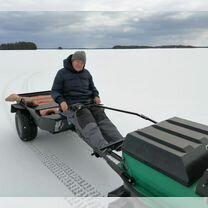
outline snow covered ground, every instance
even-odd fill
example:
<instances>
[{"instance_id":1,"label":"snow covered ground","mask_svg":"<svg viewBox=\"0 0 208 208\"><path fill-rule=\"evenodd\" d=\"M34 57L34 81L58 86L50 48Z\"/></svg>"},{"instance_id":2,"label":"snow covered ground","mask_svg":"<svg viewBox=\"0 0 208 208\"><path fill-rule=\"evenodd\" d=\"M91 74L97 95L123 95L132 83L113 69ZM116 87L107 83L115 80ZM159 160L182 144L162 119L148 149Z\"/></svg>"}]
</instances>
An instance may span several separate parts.
<instances>
[{"instance_id":1,"label":"snow covered ground","mask_svg":"<svg viewBox=\"0 0 208 208\"><path fill-rule=\"evenodd\" d=\"M121 178L102 160L91 156L91 150L76 134L69 131L54 135L44 131L39 131L38 136L34 141L25 143L18 138L15 127L14 114L10 114L10 103L5 103L4 98L11 93L21 93L50 90L56 71L62 67L62 60L75 51L65 50L38 50L36 51L0 51L0 69L1 73L0 98L0 143L0 196L84 196L106 196L108 192L116 188L122 184ZM208 124L207 108L208 100L206 96L208 71L207 66L208 49L142 49L138 50L87 50L87 63L86 68L93 74L95 84L100 92L102 102L107 106L119 108L140 113L159 121L175 116L181 117L205 124ZM106 111L108 115L125 137L127 133L151 124L152 123L133 116L111 111Z\"/></svg>"}]
</instances>

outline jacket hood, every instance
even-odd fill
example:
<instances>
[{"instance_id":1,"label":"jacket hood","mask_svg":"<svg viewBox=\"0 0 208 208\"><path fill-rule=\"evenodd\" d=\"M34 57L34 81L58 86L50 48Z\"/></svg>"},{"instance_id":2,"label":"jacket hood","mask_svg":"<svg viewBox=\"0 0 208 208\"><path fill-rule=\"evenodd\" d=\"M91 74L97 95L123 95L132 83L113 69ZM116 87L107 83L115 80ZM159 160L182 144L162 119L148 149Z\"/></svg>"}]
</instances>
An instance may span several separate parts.
<instances>
[{"instance_id":1,"label":"jacket hood","mask_svg":"<svg viewBox=\"0 0 208 208\"><path fill-rule=\"evenodd\" d=\"M82 71L78 72L73 68L72 63L72 55L74 54L69 55L66 59L63 60L63 64L64 68L67 68L65 69L72 71L70 72L78 73L82 72L85 68L85 66L84 66Z\"/></svg>"}]
</instances>

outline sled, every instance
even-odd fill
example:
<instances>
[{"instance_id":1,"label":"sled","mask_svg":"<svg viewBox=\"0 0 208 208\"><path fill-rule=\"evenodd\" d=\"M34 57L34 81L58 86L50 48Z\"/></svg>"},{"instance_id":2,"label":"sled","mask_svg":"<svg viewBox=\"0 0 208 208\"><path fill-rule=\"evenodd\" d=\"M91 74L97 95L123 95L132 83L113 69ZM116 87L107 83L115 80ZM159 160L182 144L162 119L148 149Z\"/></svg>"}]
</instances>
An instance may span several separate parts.
<instances>
[{"instance_id":1,"label":"sled","mask_svg":"<svg viewBox=\"0 0 208 208\"><path fill-rule=\"evenodd\" d=\"M67 122L66 118L59 113L59 105L52 100L51 95L51 91L42 91L40 92L27 93L21 94L17 94L20 96L40 99L42 101L39 105L35 106L27 105L21 102L16 104L12 104L11 107L11 112L16 114L15 115L15 122L18 135L22 141L30 141L36 138L38 132L38 128L45 130L53 134L54 134L68 130L74 130L74 127L71 123L71 125ZM53 109L57 109L57 113L53 113ZM41 112L49 112L47 113L43 113L46 115L41 115Z\"/></svg>"}]
</instances>

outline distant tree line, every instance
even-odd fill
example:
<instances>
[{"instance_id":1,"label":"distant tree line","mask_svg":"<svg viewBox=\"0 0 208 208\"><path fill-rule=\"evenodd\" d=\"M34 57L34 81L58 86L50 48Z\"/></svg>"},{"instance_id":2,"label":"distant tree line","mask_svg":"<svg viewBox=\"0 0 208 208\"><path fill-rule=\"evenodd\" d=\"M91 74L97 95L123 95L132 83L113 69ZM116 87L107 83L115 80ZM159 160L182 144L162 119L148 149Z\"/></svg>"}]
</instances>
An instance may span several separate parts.
<instances>
[{"instance_id":1,"label":"distant tree line","mask_svg":"<svg viewBox=\"0 0 208 208\"><path fill-rule=\"evenodd\" d=\"M125 45L127 46L121 45L117 45L112 47L114 49L146 49L151 48L149 49L154 48L196 48L195 46L187 45L169 45L153 46L145 46L129 45Z\"/></svg>"},{"instance_id":2,"label":"distant tree line","mask_svg":"<svg viewBox=\"0 0 208 208\"><path fill-rule=\"evenodd\" d=\"M0 50L36 50L37 48L36 44L32 42L26 42L22 41L22 42L9 43L5 43L0 45Z\"/></svg>"}]
</instances>

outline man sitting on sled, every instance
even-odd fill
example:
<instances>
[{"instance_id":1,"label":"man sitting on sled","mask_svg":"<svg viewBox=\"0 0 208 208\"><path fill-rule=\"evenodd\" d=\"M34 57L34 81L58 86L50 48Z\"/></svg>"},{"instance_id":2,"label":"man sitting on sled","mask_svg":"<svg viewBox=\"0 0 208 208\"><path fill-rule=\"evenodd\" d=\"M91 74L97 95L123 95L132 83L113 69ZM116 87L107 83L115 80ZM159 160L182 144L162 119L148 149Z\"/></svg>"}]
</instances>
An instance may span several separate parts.
<instances>
[{"instance_id":1,"label":"man sitting on sled","mask_svg":"<svg viewBox=\"0 0 208 208\"><path fill-rule=\"evenodd\" d=\"M55 77L54 82L52 87L51 94L54 99L60 106L63 113L62 114L66 116L69 121L74 123L75 126L78 131L87 144L94 148L102 149L112 143L123 140L123 137L115 126L106 115L103 109L92 105L91 107L85 107L78 109L74 110L74 106L89 104L100 104L101 102L99 95L99 93L94 84L92 76L89 71L85 69L86 59L86 55L84 51L78 51L73 54L69 55L63 62L64 67L58 71ZM118 147L114 146L115 150Z\"/></svg>"}]
</instances>

